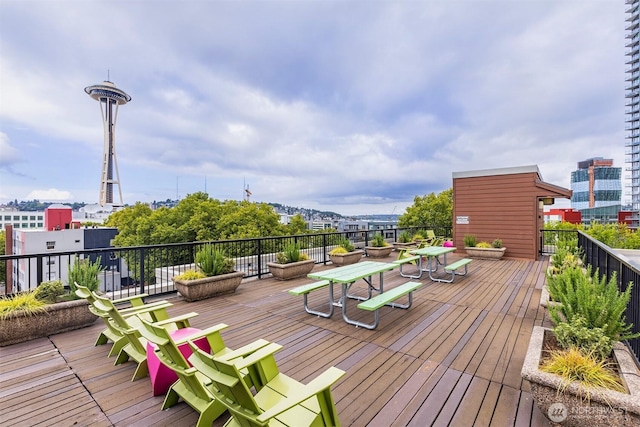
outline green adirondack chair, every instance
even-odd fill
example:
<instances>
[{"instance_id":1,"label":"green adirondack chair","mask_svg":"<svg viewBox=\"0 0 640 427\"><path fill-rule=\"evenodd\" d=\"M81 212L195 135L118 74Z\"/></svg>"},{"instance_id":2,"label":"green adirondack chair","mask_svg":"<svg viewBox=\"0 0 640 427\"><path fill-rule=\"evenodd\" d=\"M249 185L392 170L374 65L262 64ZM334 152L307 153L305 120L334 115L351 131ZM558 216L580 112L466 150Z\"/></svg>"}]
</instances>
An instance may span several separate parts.
<instances>
[{"instance_id":1,"label":"green adirondack chair","mask_svg":"<svg viewBox=\"0 0 640 427\"><path fill-rule=\"evenodd\" d=\"M279 371L274 354L283 347L272 342L258 349L251 349L243 354L241 349L222 356L212 356L202 351L190 342L193 352L189 360L195 368L211 379L216 387L211 392L216 399L223 403L231 415L225 426L293 426L297 427L312 426L340 426L330 387L346 373L332 366L307 384L303 384L287 376ZM259 385L253 388L243 378L242 370L248 370Z\"/></svg>"},{"instance_id":2,"label":"green adirondack chair","mask_svg":"<svg viewBox=\"0 0 640 427\"><path fill-rule=\"evenodd\" d=\"M107 313L96 309L94 305L98 295L90 290L86 287L75 283L76 289L75 293L78 297L86 299L89 303L89 310L95 315L101 318L105 324L106 328L99 335L94 345L97 346L107 344L110 340L113 344L107 357L119 354L123 347L126 345L127 341L123 334L110 321L111 316ZM173 305L165 300L145 304L143 298L147 294L143 294L111 301L115 304L127 302L131 306L117 310L123 317L130 317L138 313L143 316L152 321L166 320L168 316L166 309Z\"/></svg>"},{"instance_id":3,"label":"green adirondack chair","mask_svg":"<svg viewBox=\"0 0 640 427\"><path fill-rule=\"evenodd\" d=\"M172 384L166 395L162 406L163 410L172 407L182 399L200 414L196 427L210 427L212 422L216 419L226 410L226 406L221 403L214 398L212 382L195 368L190 365L184 357L178 347L182 342L173 340L169 332L161 326L142 319L140 332L143 337L157 346L155 353L160 361L176 373L178 380ZM228 326L224 324L219 324L201 331L198 335L188 337L191 343L197 338L206 336L212 351L227 354L233 351L224 346L220 331ZM263 339L251 344L257 348L268 344Z\"/></svg>"},{"instance_id":4,"label":"green adirondack chair","mask_svg":"<svg viewBox=\"0 0 640 427\"><path fill-rule=\"evenodd\" d=\"M113 303L110 299L94 294L95 300L93 304L94 309L104 315L108 315L108 322L117 332L121 334L125 341L125 345L120 350L114 364L118 365L132 359L138 364L132 378L132 381L145 377L149 374L147 362L147 341L141 335L139 331L141 324L141 318L137 316L131 316L126 318L118 311ZM162 320L162 327L169 333L177 329L186 328L190 326L189 320L199 314L192 312L177 317L173 317ZM136 313L139 315L149 314L142 309ZM156 307L149 307L148 309L152 310Z\"/></svg>"}]
</instances>

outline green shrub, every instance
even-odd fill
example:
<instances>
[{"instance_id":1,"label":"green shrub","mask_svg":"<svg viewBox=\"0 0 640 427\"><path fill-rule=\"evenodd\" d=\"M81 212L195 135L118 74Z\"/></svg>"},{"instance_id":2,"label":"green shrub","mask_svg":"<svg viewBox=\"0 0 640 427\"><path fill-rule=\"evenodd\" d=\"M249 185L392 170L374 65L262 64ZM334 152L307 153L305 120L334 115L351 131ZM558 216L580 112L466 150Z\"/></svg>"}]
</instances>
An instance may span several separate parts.
<instances>
[{"instance_id":1,"label":"green shrub","mask_svg":"<svg viewBox=\"0 0 640 427\"><path fill-rule=\"evenodd\" d=\"M492 243L492 247L498 249L502 248L502 240L500 239L494 239Z\"/></svg>"},{"instance_id":2,"label":"green shrub","mask_svg":"<svg viewBox=\"0 0 640 427\"><path fill-rule=\"evenodd\" d=\"M465 234L463 239L465 247L475 247L477 244L477 236L472 234Z\"/></svg>"},{"instance_id":3,"label":"green shrub","mask_svg":"<svg viewBox=\"0 0 640 427\"><path fill-rule=\"evenodd\" d=\"M88 258L83 259L76 256L74 262L69 271L68 285L71 290L70 295L73 300L78 298L75 294L76 289L75 284L76 283L86 287L91 291L98 291L100 281L97 275L105 269L101 265L101 259L99 256L94 263Z\"/></svg>"},{"instance_id":4,"label":"green shrub","mask_svg":"<svg viewBox=\"0 0 640 427\"><path fill-rule=\"evenodd\" d=\"M372 238L371 242L371 246L374 247L381 247L388 246L388 244L385 240L382 234L375 234Z\"/></svg>"},{"instance_id":5,"label":"green shrub","mask_svg":"<svg viewBox=\"0 0 640 427\"><path fill-rule=\"evenodd\" d=\"M300 251L299 245L295 243L291 243L285 247L283 251L276 254L276 262L280 264L285 264L290 263L297 262L310 259L306 253Z\"/></svg>"},{"instance_id":6,"label":"green shrub","mask_svg":"<svg viewBox=\"0 0 640 427\"><path fill-rule=\"evenodd\" d=\"M338 242L338 246L343 248L347 251L345 252L351 252L355 251L355 247L352 242L348 239L347 238L343 238Z\"/></svg>"},{"instance_id":7,"label":"green shrub","mask_svg":"<svg viewBox=\"0 0 640 427\"><path fill-rule=\"evenodd\" d=\"M412 236L413 241L420 241L424 239L424 235L422 233L418 232L416 232L415 234L414 232L413 238Z\"/></svg>"},{"instance_id":8,"label":"green shrub","mask_svg":"<svg viewBox=\"0 0 640 427\"><path fill-rule=\"evenodd\" d=\"M190 269L176 276L174 276L174 279L181 280L194 280L201 279L207 277L202 271L198 271Z\"/></svg>"},{"instance_id":9,"label":"green shrub","mask_svg":"<svg viewBox=\"0 0 640 427\"><path fill-rule=\"evenodd\" d=\"M398 238L398 241L401 243L410 243L412 240L411 234L407 231L406 230L402 232L401 232Z\"/></svg>"},{"instance_id":10,"label":"green shrub","mask_svg":"<svg viewBox=\"0 0 640 427\"><path fill-rule=\"evenodd\" d=\"M13 296L0 298L0 319L10 318L15 311L24 311L32 315L43 312L46 303L37 298L35 292L31 291L29 292L25 292L14 294Z\"/></svg>"},{"instance_id":11,"label":"green shrub","mask_svg":"<svg viewBox=\"0 0 640 427\"><path fill-rule=\"evenodd\" d=\"M560 346L565 349L569 349L575 347L588 354L590 354L599 359L605 359L610 356L612 351L614 342L611 338L607 336L601 328L589 328L584 318L576 315L571 322L562 322L553 328L553 332Z\"/></svg>"},{"instance_id":12,"label":"green shrub","mask_svg":"<svg viewBox=\"0 0 640 427\"><path fill-rule=\"evenodd\" d=\"M37 299L46 303L55 303L58 297L64 293L64 288L63 284L61 280L51 281L43 282L36 288L34 292Z\"/></svg>"},{"instance_id":13,"label":"green shrub","mask_svg":"<svg viewBox=\"0 0 640 427\"><path fill-rule=\"evenodd\" d=\"M577 268L569 269L557 276L563 278L556 283L559 287L552 292L552 283L548 283L551 297L561 304L549 306L549 311L551 319L556 326L563 322L576 323L576 317L581 317L586 321L585 328L600 328L605 336L614 341L625 340L640 337L640 334L632 334L632 324L626 324L625 311L631 295L632 285L631 281L624 292L619 292L617 285L617 278L615 271L608 282L604 276L600 277L597 269L592 275L590 265L585 272Z\"/></svg>"},{"instance_id":14,"label":"green shrub","mask_svg":"<svg viewBox=\"0 0 640 427\"><path fill-rule=\"evenodd\" d=\"M232 259L228 258L222 250L215 249L213 245L206 245L195 254L195 262L198 267L207 277L230 273L234 271L234 263Z\"/></svg>"}]
</instances>

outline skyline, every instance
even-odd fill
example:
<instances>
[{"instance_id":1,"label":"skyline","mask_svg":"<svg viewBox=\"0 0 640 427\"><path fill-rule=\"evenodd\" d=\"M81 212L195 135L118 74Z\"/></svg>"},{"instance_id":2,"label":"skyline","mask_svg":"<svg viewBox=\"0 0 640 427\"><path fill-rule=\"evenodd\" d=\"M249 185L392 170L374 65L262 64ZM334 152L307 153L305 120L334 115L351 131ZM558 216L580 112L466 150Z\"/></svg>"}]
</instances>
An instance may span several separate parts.
<instances>
[{"instance_id":1,"label":"skyline","mask_svg":"<svg viewBox=\"0 0 640 427\"><path fill-rule=\"evenodd\" d=\"M402 213L415 197L451 188L453 172L537 164L545 181L570 189L570 176L578 162L592 157L613 158L615 167L625 167L625 1L602 0L353 2L337 1L276 2L272 1L206 2L138 2L2 1L0 5L1 52L0 78L0 202L23 200L98 203L103 142L99 108L83 89L108 79L133 98L119 109L115 138L124 204L179 198L201 190L218 199L243 199L245 184L250 186L252 201L277 203L350 215ZM110 32L95 22L113 23ZM558 201L554 207L568 207L569 201Z\"/></svg>"}]
</instances>

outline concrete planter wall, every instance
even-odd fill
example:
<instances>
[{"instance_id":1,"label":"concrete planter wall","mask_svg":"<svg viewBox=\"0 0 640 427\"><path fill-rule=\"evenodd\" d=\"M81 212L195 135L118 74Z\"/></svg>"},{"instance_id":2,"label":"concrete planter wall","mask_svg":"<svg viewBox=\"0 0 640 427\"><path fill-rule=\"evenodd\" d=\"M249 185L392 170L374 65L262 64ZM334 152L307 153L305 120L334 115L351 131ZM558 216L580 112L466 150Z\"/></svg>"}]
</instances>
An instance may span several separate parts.
<instances>
[{"instance_id":1,"label":"concrete planter wall","mask_svg":"<svg viewBox=\"0 0 640 427\"><path fill-rule=\"evenodd\" d=\"M72 330L92 325L96 321L97 317L89 311L87 300L72 300L74 301L62 302L48 305L44 307L45 311L34 314L29 314L22 311L17 311L8 318L4 319L0 319L0 346L5 346Z\"/></svg>"},{"instance_id":2,"label":"concrete planter wall","mask_svg":"<svg viewBox=\"0 0 640 427\"><path fill-rule=\"evenodd\" d=\"M467 255L473 258L492 259L498 259L502 258L507 248L503 247L504 248L485 248L469 247L465 247L465 252L466 250Z\"/></svg>"},{"instance_id":3,"label":"concrete planter wall","mask_svg":"<svg viewBox=\"0 0 640 427\"><path fill-rule=\"evenodd\" d=\"M393 250L393 246L376 247L368 246L365 249L368 257L375 258L384 258L390 255L391 251Z\"/></svg>"},{"instance_id":4,"label":"concrete planter wall","mask_svg":"<svg viewBox=\"0 0 640 427\"><path fill-rule=\"evenodd\" d=\"M355 251L342 254L329 255L330 259L334 265L340 266L352 264L360 261L364 253L364 250L355 250Z\"/></svg>"},{"instance_id":5,"label":"concrete planter wall","mask_svg":"<svg viewBox=\"0 0 640 427\"><path fill-rule=\"evenodd\" d=\"M286 280L305 276L312 271L315 264L313 259L283 264L271 262L267 263L269 270L273 277L279 280Z\"/></svg>"},{"instance_id":6,"label":"concrete planter wall","mask_svg":"<svg viewBox=\"0 0 640 427\"><path fill-rule=\"evenodd\" d=\"M183 297L188 302L196 301L220 295L233 293L241 283L244 273L239 271L230 273L193 280L185 280L173 279L176 289Z\"/></svg>"},{"instance_id":7,"label":"concrete planter wall","mask_svg":"<svg viewBox=\"0 0 640 427\"><path fill-rule=\"evenodd\" d=\"M548 417L552 425L571 426L640 426L640 373L628 349L622 343L616 343L614 350L614 356L619 366L620 375L629 393L622 393L606 389L591 389L591 395L589 400L579 396L580 385L576 382L570 383L564 392L558 392L563 380L557 375L544 372L539 369L545 335L552 333L551 329L535 326L532 334L522 370L522 377L530 382L532 395L536 404L543 414Z\"/></svg>"}]
</instances>

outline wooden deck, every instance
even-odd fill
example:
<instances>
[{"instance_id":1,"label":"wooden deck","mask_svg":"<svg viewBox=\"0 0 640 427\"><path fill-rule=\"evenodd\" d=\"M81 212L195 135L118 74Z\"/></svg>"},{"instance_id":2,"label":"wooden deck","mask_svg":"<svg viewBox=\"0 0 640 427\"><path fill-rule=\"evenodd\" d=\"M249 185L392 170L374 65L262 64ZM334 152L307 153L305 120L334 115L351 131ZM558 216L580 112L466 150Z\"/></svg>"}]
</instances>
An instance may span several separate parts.
<instances>
[{"instance_id":1,"label":"wooden deck","mask_svg":"<svg viewBox=\"0 0 640 427\"><path fill-rule=\"evenodd\" d=\"M499 261L473 260L466 277L456 277L453 284L433 283L423 276L424 286L414 293L413 307L407 310L382 307L380 326L373 331L346 325L337 309L331 320L304 313L302 298L289 295L286 290L311 281L305 278L283 282L270 279L245 281L235 294L187 304L178 296L168 297L174 304L169 313L177 315L192 311L200 313L191 323L193 327L204 328L219 323L229 324L223 335L229 347L236 348L261 337L285 346L276 356L281 370L299 381L307 382L329 366L336 366L348 372L332 389L342 424L346 426L547 426L548 422L535 406L520 373L532 327L546 323L545 310L538 305L548 259L537 261L503 259ZM114 358L106 358L110 345L94 347L93 343L103 326L97 322L94 326L6 347L0 348L0 424L4 426L69 425L93 426L192 426L198 415L184 403L161 412L162 397L152 397L148 378L131 382L134 362L113 366ZM385 287L406 282L396 270L385 273ZM355 309L355 303L351 302L349 314L368 321L373 314ZM310 298L311 304L326 296L324 291L315 291ZM213 426L221 426L227 417L223 415Z\"/></svg>"}]
</instances>

